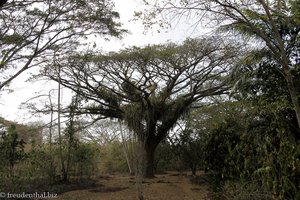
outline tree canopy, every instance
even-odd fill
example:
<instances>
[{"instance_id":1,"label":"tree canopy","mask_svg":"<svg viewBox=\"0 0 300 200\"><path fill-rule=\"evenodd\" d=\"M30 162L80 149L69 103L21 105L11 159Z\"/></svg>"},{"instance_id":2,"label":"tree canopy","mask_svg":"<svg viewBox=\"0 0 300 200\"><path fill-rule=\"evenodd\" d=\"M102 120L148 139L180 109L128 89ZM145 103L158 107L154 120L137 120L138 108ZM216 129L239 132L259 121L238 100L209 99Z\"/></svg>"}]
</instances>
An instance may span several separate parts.
<instances>
[{"instance_id":1,"label":"tree canopy","mask_svg":"<svg viewBox=\"0 0 300 200\"><path fill-rule=\"evenodd\" d=\"M300 108L298 98L298 93L295 84L294 70L299 69L299 34L300 30L299 11L300 7L298 2L293 0L287 1L277 0L265 1L267 0L236 1L232 0L226 1L212 0L214 1L191 1L175 0L173 1L156 1L153 5L153 9L144 12L138 13L138 16L144 16L145 23L150 24L154 23L154 16L161 16L166 19L170 18L175 20L179 17L187 16L195 19L199 23L208 23L213 24L214 28L223 31L234 33L236 38L252 39L251 42L255 41L257 45L254 48L249 46L249 53L244 60L249 66L249 60L253 66L261 61L268 60L274 69L279 70L285 81L297 118L298 126L300 126Z\"/></svg>"},{"instance_id":2,"label":"tree canopy","mask_svg":"<svg viewBox=\"0 0 300 200\"><path fill-rule=\"evenodd\" d=\"M31 1L15 0L17 1L10 1L3 5L0 11L0 46L1 50L0 65L0 89L6 86L24 71L37 66L41 67L54 57L57 57L66 53L74 51L79 48L79 45L85 43L84 38L90 35L100 35L104 37L115 36L119 36L124 31L120 28L120 24L115 20L119 18L119 14L113 9L114 4L110 1L84 1L80 0L72 1L67 0L59 1L50 0L42 1L35 0Z\"/></svg>"}]
</instances>

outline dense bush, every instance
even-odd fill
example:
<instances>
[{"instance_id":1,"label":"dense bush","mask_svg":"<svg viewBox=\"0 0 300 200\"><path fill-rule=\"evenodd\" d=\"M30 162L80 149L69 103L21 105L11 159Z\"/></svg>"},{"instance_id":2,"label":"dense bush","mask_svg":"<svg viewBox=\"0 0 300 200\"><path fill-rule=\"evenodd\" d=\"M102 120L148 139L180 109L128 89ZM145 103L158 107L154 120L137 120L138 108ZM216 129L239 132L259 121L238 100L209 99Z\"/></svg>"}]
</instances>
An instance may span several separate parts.
<instances>
[{"instance_id":1,"label":"dense bush","mask_svg":"<svg viewBox=\"0 0 300 200\"><path fill-rule=\"evenodd\" d=\"M218 126L214 126L209 129L210 137L206 144L205 152L206 166L210 175L210 182L216 194L215 196L221 199L300 199L300 186L299 182L300 178L299 160L300 156L299 149L299 143L294 137L293 129L290 123L286 123L284 119L278 117L278 113L271 112L267 109L261 110L244 107L246 114L243 116L239 114L234 115L224 116L222 123L218 122Z\"/></svg>"},{"instance_id":2,"label":"dense bush","mask_svg":"<svg viewBox=\"0 0 300 200\"><path fill-rule=\"evenodd\" d=\"M176 155L174 155L174 150L170 144L166 141L164 141L160 143L156 150L155 159L155 169L156 173L163 173L166 171L170 170L174 170L176 165Z\"/></svg>"},{"instance_id":3,"label":"dense bush","mask_svg":"<svg viewBox=\"0 0 300 200\"><path fill-rule=\"evenodd\" d=\"M20 192L38 190L39 187L47 187L62 180L61 167L61 160L59 154L59 145L55 143L53 144L38 144L33 141L28 144L24 144L24 141L19 139L18 134L14 126L11 126L8 130L7 134L2 138L0 140L0 191L16 192ZM87 178L98 173L99 154L99 150L98 146L92 143L84 143L77 141L75 150L70 152L69 169L70 181L85 178ZM63 157L68 158L68 151L63 151ZM66 158L63 162L67 162Z\"/></svg>"},{"instance_id":4,"label":"dense bush","mask_svg":"<svg viewBox=\"0 0 300 200\"><path fill-rule=\"evenodd\" d=\"M122 172L129 172L128 167L126 161L124 149L122 143L118 141L114 141L109 143L108 143L100 147L100 159L99 167L100 173L105 174L109 173Z\"/></svg>"}]
</instances>

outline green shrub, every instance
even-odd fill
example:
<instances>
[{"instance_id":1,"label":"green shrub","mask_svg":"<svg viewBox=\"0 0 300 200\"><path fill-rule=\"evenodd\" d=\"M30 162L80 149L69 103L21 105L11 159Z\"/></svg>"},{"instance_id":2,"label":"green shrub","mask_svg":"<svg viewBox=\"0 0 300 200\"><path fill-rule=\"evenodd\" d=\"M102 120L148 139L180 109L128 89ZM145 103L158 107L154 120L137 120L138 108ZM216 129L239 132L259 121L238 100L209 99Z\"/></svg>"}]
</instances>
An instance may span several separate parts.
<instances>
[{"instance_id":1,"label":"green shrub","mask_svg":"<svg viewBox=\"0 0 300 200\"><path fill-rule=\"evenodd\" d=\"M128 168L125 156L124 149L124 148L121 142L115 141L114 142L108 143L100 147L100 159L99 168L100 172L104 174L108 173L123 172L128 172Z\"/></svg>"}]
</instances>

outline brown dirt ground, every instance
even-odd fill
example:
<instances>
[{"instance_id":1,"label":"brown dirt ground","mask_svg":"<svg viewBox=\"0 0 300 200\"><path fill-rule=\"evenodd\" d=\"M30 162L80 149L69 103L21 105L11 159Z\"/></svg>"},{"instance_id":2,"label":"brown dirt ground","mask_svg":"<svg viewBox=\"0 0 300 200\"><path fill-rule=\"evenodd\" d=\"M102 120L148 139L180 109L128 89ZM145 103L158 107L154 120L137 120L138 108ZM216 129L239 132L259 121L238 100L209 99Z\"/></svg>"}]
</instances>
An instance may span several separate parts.
<instances>
[{"instance_id":1,"label":"brown dirt ground","mask_svg":"<svg viewBox=\"0 0 300 200\"><path fill-rule=\"evenodd\" d=\"M190 182L190 176L185 175L181 175L175 172L169 172L166 174L160 175L156 175L156 178L143 180L143 186L144 200L208 200L209 193L207 184L205 182L197 185ZM108 175L110 176L101 177L97 182L96 186L88 189L82 189L71 191L58 195L58 200L133 200L137 199L137 188L134 177L127 176L123 175Z\"/></svg>"}]
</instances>

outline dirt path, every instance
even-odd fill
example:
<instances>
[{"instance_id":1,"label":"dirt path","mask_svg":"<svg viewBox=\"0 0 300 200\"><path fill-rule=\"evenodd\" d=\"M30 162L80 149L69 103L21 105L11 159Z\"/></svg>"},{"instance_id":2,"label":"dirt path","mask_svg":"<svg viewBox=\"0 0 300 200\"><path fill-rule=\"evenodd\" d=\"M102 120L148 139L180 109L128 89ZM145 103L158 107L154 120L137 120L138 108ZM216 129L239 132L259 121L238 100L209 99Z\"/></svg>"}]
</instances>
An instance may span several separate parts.
<instances>
[{"instance_id":1,"label":"dirt path","mask_svg":"<svg viewBox=\"0 0 300 200\"><path fill-rule=\"evenodd\" d=\"M143 183L143 191L145 200L208 200L208 187L205 183L197 185L191 183L188 177L180 175L176 173L169 173L164 175L158 175L153 179L145 179ZM137 199L137 192L134 178L128 176L112 175L100 179L96 187L90 189L78 190L68 192L58 195L58 200L133 200Z\"/></svg>"}]
</instances>

